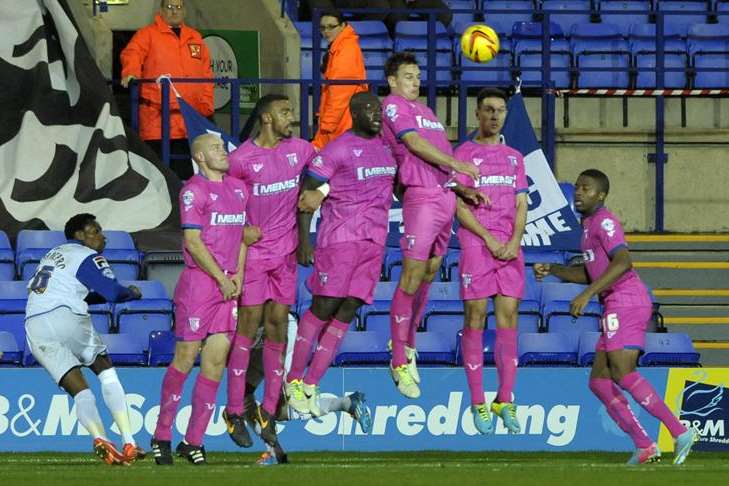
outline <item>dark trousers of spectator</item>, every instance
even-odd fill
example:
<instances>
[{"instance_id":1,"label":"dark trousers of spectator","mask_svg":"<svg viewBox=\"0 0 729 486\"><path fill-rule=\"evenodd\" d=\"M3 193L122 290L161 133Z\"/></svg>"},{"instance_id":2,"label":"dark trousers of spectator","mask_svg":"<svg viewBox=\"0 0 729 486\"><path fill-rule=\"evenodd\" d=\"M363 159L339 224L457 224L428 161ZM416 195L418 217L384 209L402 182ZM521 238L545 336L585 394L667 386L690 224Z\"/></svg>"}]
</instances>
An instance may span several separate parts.
<instances>
[{"instance_id":1,"label":"dark trousers of spectator","mask_svg":"<svg viewBox=\"0 0 729 486\"><path fill-rule=\"evenodd\" d=\"M172 139L170 142L170 168L182 181L189 179L194 173L192 165L189 143L187 139ZM147 140L146 143L159 157L162 161L162 140ZM182 156L185 158L172 158L172 156Z\"/></svg>"},{"instance_id":2,"label":"dark trousers of spectator","mask_svg":"<svg viewBox=\"0 0 729 486\"><path fill-rule=\"evenodd\" d=\"M444 26L448 26L452 19L452 14L445 3L441 0L416 0L412 2L407 2L403 0L307 0L301 3L303 8L302 17L306 19L310 19L313 8L328 9L335 9L344 10L354 8L413 9L444 9L447 11L437 14L437 18ZM401 21L408 20L410 16L406 13L370 13L368 14L355 14L357 20L376 20L383 21L387 27L390 35L394 37L396 22Z\"/></svg>"}]
</instances>

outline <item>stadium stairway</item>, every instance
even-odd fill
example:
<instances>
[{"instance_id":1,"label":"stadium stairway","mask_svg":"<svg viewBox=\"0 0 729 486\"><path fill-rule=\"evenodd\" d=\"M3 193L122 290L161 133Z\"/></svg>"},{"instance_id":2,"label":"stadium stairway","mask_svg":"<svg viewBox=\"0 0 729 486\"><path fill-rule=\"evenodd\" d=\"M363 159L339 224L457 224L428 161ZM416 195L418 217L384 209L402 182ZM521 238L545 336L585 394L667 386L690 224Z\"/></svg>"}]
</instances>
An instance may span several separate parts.
<instances>
[{"instance_id":1,"label":"stadium stairway","mask_svg":"<svg viewBox=\"0 0 729 486\"><path fill-rule=\"evenodd\" d=\"M701 361L703 365L727 365L729 361L729 235L676 234L664 235L630 234L628 239L635 266L641 277L652 289L668 330L672 332L684 332L690 335L695 346L702 356Z\"/></svg>"}]
</instances>

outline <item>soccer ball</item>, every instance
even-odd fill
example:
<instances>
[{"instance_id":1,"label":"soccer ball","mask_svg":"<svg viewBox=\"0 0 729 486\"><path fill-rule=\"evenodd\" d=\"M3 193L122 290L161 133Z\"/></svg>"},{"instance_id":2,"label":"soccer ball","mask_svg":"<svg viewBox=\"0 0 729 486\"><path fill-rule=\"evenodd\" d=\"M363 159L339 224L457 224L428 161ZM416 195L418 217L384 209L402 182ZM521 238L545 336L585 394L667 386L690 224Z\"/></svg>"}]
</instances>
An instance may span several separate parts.
<instances>
[{"instance_id":1,"label":"soccer ball","mask_svg":"<svg viewBox=\"0 0 729 486\"><path fill-rule=\"evenodd\" d=\"M499 50L499 39L497 34L491 27L481 24L471 26L465 30L461 37L461 49L464 56L475 62L486 63L492 60L497 54Z\"/></svg>"}]
</instances>

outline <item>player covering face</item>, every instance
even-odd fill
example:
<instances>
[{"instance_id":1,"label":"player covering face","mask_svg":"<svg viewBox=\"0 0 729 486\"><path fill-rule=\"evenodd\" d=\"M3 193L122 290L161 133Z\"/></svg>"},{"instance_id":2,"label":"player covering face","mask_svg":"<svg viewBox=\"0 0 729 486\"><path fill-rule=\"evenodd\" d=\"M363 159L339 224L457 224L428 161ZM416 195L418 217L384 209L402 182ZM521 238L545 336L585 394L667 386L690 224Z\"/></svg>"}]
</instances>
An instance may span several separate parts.
<instances>
[{"instance_id":1,"label":"player covering face","mask_svg":"<svg viewBox=\"0 0 729 486\"><path fill-rule=\"evenodd\" d=\"M659 461L662 454L633 413L624 395L625 391L645 410L662 422L675 439L674 465L683 463L699 437L698 430L686 428L673 414L649 382L636 368L638 358L644 349L646 328L652 313L652 303L647 290L634 270L622 227L617 217L603 205L609 191L609 179L602 171L590 168L580 174L575 184L575 207L582 215L583 236L581 242L584 264L569 266L551 264L535 264L534 271L538 280L552 274L565 281L586 284L586 288L571 302L570 313L578 319L592 298L598 297L604 308L601 321L602 333L596 345L594 361L590 376L589 387L606 408L609 415L623 431L631 437L637 449L627 463L634 465Z\"/></svg>"}]
</instances>

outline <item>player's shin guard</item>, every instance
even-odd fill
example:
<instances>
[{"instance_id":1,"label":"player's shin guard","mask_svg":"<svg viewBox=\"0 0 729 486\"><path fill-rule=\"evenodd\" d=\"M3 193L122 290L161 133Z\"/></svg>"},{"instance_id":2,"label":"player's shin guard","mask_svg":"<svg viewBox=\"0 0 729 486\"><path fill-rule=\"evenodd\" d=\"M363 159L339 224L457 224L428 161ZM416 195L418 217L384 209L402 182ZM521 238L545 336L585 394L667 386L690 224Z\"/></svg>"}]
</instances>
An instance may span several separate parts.
<instances>
[{"instance_id":1,"label":"player's shin guard","mask_svg":"<svg viewBox=\"0 0 729 486\"><path fill-rule=\"evenodd\" d=\"M662 397L659 397L650 383L635 370L622 378L620 385L623 389L630 393L634 400L642 406L647 411L662 422L667 428L673 437L676 438L687 431L686 428L670 410L663 401Z\"/></svg>"},{"instance_id":2,"label":"player's shin guard","mask_svg":"<svg viewBox=\"0 0 729 486\"><path fill-rule=\"evenodd\" d=\"M499 387L496 400L501 403L512 402L512 393L514 386L518 361L517 356L517 330L514 328L496 328L495 353L495 362L499 379Z\"/></svg>"},{"instance_id":3,"label":"player's shin guard","mask_svg":"<svg viewBox=\"0 0 729 486\"><path fill-rule=\"evenodd\" d=\"M483 374L483 330L466 327L463 332L462 343L462 356L463 364L471 396L471 405L479 405L484 403Z\"/></svg>"},{"instance_id":4,"label":"player's shin guard","mask_svg":"<svg viewBox=\"0 0 729 486\"><path fill-rule=\"evenodd\" d=\"M264 339L263 355L264 377L265 382L264 397L262 407L272 416L276 416L276 410L282 387L284 371L282 363L283 361L283 354L285 347L285 343L281 342L276 342Z\"/></svg>"},{"instance_id":5,"label":"player's shin guard","mask_svg":"<svg viewBox=\"0 0 729 486\"><path fill-rule=\"evenodd\" d=\"M408 340L413 313L414 296L406 293L398 287L395 292L392 300L390 321L391 325L392 351L392 367L395 368L407 364L407 359L405 351L405 346Z\"/></svg>"},{"instance_id":6,"label":"player's shin guard","mask_svg":"<svg viewBox=\"0 0 729 486\"><path fill-rule=\"evenodd\" d=\"M246 382L246 374L250 358L250 353L254 343L253 339L243 335L236 335L229 353L227 371L227 399L226 410L229 415L242 415L244 410L244 397Z\"/></svg>"},{"instance_id":7,"label":"player's shin guard","mask_svg":"<svg viewBox=\"0 0 729 486\"><path fill-rule=\"evenodd\" d=\"M327 322L319 319L308 309L302 317L298 326L297 335L290 370L287 377L288 381L299 380L303 378L307 363L308 363L313 344L316 339Z\"/></svg>"},{"instance_id":8,"label":"player's shin guard","mask_svg":"<svg viewBox=\"0 0 729 486\"><path fill-rule=\"evenodd\" d=\"M89 388L79 391L73 398L78 420L94 438L106 439L103 423L100 417L96 404L96 400L94 395Z\"/></svg>"},{"instance_id":9,"label":"player's shin guard","mask_svg":"<svg viewBox=\"0 0 729 486\"><path fill-rule=\"evenodd\" d=\"M191 415L187 430L185 437L185 441L189 444L198 447L202 446L204 434L211 417L215 410L216 406L216 395L220 382L208 379L201 372L197 377L193 390Z\"/></svg>"},{"instance_id":10,"label":"player's shin guard","mask_svg":"<svg viewBox=\"0 0 729 486\"><path fill-rule=\"evenodd\" d=\"M321 379L324 375L332 362L349 327L349 323L342 322L338 320L334 319L327 327L325 332L320 340L303 381L308 385L318 385Z\"/></svg>"},{"instance_id":11,"label":"player's shin guard","mask_svg":"<svg viewBox=\"0 0 729 486\"><path fill-rule=\"evenodd\" d=\"M651 447L652 441L648 436L646 432L635 416L622 392L612 380L607 378L591 378L589 382L589 388L605 406L608 414L625 433L630 437L637 449L647 449Z\"/></svg>"},{"instance_id":12,"label":"player's shin guard","mask_svg":"<svg viewBox=\"0 0 729 486\"><path fill-rule=\"evenodd\" d=\"M178 370L171 364L167 369L162 385L159 416L153 438L162 441L170 441L172 433L172 426L176 416L182 394L183 387L188 374Z\"/></svg>"},{"instance_id":13,"label":"player's shin guard","mask_svg":"<svg viewBox=\"0 0 729 486\"><path fill-rule=\"evenodd\" d=\"M125 392L119 380L115 368L103 370L98 376L101 386L102 395L105 403L113 418L118 428L124 444L136 444L131 429Z\"/></svg>"}]
</instances>

